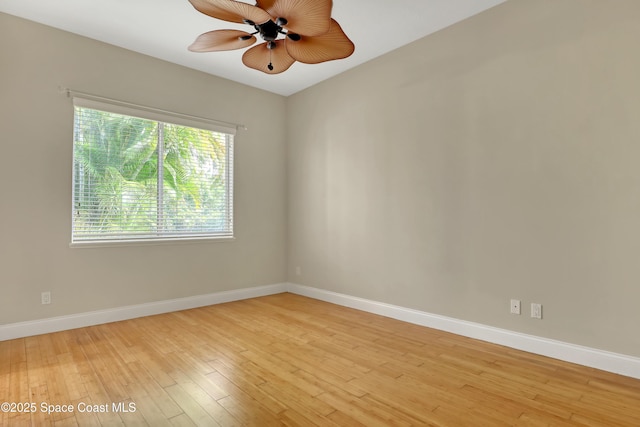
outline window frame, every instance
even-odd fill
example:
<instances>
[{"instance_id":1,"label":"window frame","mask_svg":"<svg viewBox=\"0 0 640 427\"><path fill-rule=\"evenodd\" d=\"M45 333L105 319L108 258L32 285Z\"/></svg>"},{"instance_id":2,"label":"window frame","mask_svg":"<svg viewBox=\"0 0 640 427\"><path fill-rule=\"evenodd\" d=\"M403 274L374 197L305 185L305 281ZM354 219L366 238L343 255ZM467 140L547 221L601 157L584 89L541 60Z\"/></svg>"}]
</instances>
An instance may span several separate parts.
<instances>
[{"instance_id":1,"label":"window frame","mask_svg":"<svg viewBox=\"0 0 640 427\"><path fill-rule=\"evenodd\" d=\"M235 239L234 228L234 151L237 126L204 118L177 113L94 96L82 95L73 97L74 130L72 167L71 228L71 238L70 247L89 247L146 245L181 244L231 241ZM140 238L128 237L113 238L75 239L75 226L74 211L76 184L75 170L76 166L75 157L75 133L76 107L95 110L154 121L158 124L162 123L187 127L225 134L225 197L227 214L225 220L227 225L226 232L217 233L171 234L146 235Z\"/></svg>"}]
</instances>

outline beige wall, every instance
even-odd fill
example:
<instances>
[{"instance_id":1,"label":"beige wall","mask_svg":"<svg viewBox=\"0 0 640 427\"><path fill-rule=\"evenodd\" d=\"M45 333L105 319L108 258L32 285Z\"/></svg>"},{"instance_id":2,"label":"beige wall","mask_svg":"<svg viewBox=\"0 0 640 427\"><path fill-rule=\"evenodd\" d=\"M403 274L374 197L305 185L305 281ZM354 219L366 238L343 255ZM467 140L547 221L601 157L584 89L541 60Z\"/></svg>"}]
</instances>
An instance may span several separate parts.
<instances>
[{"instance_id":1,"label":"beige wall","mask_svg":"<svg viewBox=\"0 0 640 427\"><path fill-rule=\"evenodd\" d=\"M296 283L559 340L640 357L640 261L640 25L640 2L636 0L510 0L502 5L290 97L287 101L289 210L289 280ZM529 302L543 303L544 320L534 320L528 316ZM523 299L523 316L509 315L509 298Z\"/></svg>"},{"instance_id":2,"label":"beige wall","mask_svg":"<svg viewBox=\"0 0 640 427\"><path fill-rule=\"evenodd\" d=\"M0 13L0 324L9 323L282 282L286 275L285 132L285 98ZM234 242L115 248L70 249L72 130L73 112L71 100L57 92L59 85L116 99L178 112L245 124L249 130L237 133L235 154L235 216L236 238ZM53 304L46 306L40 305L40 291L52 291ZM263 114L265 104L273 109L268 116Z\"/></svg>"}]
</instances>

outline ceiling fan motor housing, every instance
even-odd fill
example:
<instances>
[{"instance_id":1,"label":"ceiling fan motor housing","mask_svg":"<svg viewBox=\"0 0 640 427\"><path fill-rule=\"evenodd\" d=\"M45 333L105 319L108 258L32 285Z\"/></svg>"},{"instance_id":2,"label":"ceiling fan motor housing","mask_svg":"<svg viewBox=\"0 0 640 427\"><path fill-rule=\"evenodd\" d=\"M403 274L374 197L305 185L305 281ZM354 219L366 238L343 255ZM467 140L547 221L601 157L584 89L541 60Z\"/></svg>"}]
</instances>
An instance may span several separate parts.
<instances>
[{"instance_id":1,"label":"ceiling fan motor housing","mask_svg":"<svg viewBox=\"0 0 640 427\"><path fill-rule=\"evenodd\" d=\"M256 28L259 32L261 37L266 41L275 41L282 30L282 27L275 22L270 20L262 24L256 26Z\"/></svg>"}]
</instances>

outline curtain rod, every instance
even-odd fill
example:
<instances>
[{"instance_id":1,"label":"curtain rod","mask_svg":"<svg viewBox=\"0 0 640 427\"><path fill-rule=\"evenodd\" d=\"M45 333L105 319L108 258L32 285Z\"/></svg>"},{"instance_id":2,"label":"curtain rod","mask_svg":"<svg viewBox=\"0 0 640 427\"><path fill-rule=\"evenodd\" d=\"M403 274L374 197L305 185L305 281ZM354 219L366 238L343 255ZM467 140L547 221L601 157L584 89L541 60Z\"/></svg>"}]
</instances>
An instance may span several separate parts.
<instances>
[{"instance_id":1,"label":"curtain rod","mask_svg":"<svg viewBox=\"0 0 640 427\"><path fill-rule=\"evenodd\" d=\"M202 121L225 126L234 127L237 129L249 130L245 125L229 122L211 119L203 117L190 115L141 105L88 93L74 90L66 87L59 86L58 90L61 94L65 94L69 98L76 96L83 97L95 101L100 101L128 107L146 110L152 112L181 117L187 119Z\"/></svg>"}]
</instances>

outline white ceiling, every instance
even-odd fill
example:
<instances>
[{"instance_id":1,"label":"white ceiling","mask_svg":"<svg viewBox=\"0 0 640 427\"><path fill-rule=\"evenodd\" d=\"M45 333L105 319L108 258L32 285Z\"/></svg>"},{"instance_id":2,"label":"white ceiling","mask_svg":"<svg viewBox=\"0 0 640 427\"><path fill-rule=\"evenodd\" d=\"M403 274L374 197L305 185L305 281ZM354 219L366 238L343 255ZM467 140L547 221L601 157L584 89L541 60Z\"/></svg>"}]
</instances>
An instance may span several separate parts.
<instances>
[{"instance_id":1,"label":"white ceiling","mask_svg":"<svg viewBox=\"0 0 640 427\"><path fill-rule=\"evenodd\" d=\"M245 67L240 60L244 50L208 53L190 53L187 48L199 34L216 29L234 28L248 30L247 26L216 20L195 10L187 0L57 0L53 1L31 0L0 0L0 11L91 38L285 96L292 94L388 52L506 1L496 0L335 0L332 14L355 45L355 53L347 59L312 65L296 63L288 70L278 75L270 75Z\"/></svg>"}]
</instances>

